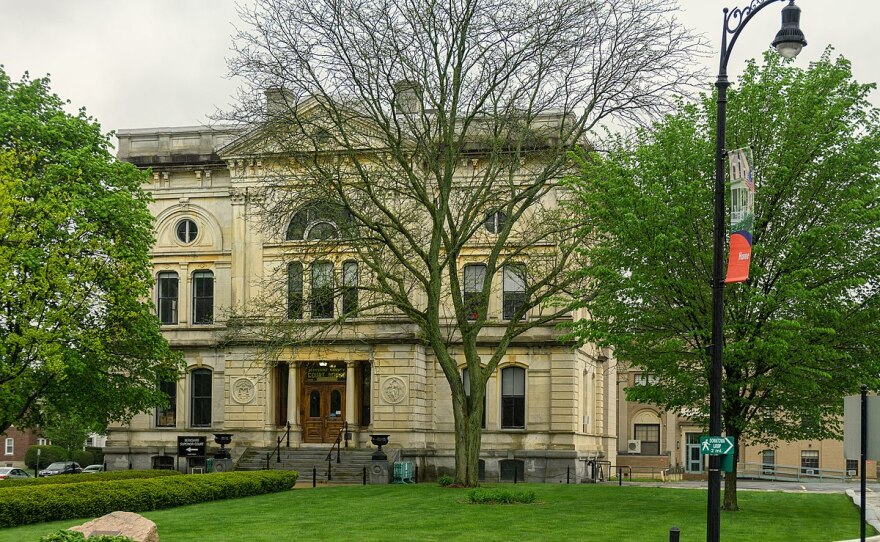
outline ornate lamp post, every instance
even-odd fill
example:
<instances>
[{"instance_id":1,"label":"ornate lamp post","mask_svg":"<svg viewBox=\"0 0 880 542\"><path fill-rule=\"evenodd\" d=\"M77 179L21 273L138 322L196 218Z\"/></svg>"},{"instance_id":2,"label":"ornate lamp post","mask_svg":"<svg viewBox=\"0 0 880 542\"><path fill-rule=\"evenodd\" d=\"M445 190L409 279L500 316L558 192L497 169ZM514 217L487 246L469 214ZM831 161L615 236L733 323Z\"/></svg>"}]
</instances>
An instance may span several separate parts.
<instances>
[{"instance_id":1,"label":"ornate lamp post","mask_svg":"<svg viewBox=\"0 0 880 542\"><path fill-rule=\"evenodd\" d=\"M726 134L726 118L727 90L730 84L727 77L727 67L731 52L742 30L752 17L765 7L773 3L786 0L753 0L747 8L723 9L724 15L719 73L715 84L718 90L715 162L713 274L712 284L713 292L713 306L710 384L710 435L722 436L722 418L723 314L725 226L725 195L724 150ZM799 27L800 9L794 4L794 0L787 0L789 4L782 9L782 27L771 44L783 57L790 58L796 57L807 43ZM718 542L720 535L720 455L710 455L709 476L707 542Z\"/></svg>"}]
</instances>

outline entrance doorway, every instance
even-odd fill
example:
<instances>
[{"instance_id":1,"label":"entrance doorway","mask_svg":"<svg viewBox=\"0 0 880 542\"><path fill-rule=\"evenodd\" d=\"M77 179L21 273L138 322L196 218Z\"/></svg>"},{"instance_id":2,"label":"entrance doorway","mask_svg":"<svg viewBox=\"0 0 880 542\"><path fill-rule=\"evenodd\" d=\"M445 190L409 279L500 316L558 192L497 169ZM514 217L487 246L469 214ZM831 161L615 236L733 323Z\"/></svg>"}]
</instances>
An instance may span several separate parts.
<instances>
[{"instance_id":1,"label":"entrance doorway","mask_svg":"<svg viewBox=\"0 0 880 542\"><path fill-rule=\"evenodd\" d=\"M303 430L303 443L333 443L344 426L345 416L345 398L346 392L345 365L323 364L307 364L302 385L301 415Z\"/></svg>"},{"instance_id":2,"label":"entrance doorway","mask_svg":"<svg viewBox=\"0 0 880 542\"><path fill-rule=\"evenodd\" d=\"M685 471L688 473L703 473L703 458L700 452L700 448L699 439L701 435L700 433L686 433L686 444Z\"/></svg>"}]
</instances>

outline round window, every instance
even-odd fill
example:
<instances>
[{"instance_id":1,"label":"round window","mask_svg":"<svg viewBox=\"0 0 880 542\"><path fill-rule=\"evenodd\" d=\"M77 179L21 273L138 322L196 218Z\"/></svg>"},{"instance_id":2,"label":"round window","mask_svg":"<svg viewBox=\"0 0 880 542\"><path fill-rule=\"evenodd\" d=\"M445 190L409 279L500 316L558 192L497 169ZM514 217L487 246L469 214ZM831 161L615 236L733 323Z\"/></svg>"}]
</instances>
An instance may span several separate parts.
<instances>
[{"instance_id":1,"label":"round window","mask_svg":"<svg viewBox=\"0 0 880 542\"><path fill-rule=\"evenodd\" d=\"M176 230L177 238L183 243L190 243L194 241L198 233L198 228L195 222L190 219L184 219L179 222Z\"/></svg>"}]
</instances>

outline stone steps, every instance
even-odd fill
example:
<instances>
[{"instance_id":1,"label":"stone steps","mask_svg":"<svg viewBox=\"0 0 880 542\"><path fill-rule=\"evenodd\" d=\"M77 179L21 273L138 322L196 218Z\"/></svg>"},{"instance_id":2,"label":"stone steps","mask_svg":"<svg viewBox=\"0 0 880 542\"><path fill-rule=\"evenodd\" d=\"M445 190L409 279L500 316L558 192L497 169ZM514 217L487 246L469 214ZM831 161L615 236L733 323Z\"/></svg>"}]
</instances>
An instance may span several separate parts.
<instances>
[{"instance_id":1,"label":"stone steps","mask_svg":"<svg viewBox=\"0 0 880 542\"><path fill-rule=\"evenodd\" d=\"M291 470L298 471L302 482L311 481L314 468L317 472L317 480L323 483L327 482L328 467L327 456L330 451L328 448L302 448L296 449L280 448L280 463L273 452L269 462L269 469L274 470ZM337 452L333 450L331 465L332 483L346 484L351 483L362 483L365 468L369 469L373 449L356 449L350 448L341 450L339 463L336 462ZM275 450L267 448L249 448L240 459L235 470L263 470L267 466L266 455Z\"/></svg>"}]
</instances>

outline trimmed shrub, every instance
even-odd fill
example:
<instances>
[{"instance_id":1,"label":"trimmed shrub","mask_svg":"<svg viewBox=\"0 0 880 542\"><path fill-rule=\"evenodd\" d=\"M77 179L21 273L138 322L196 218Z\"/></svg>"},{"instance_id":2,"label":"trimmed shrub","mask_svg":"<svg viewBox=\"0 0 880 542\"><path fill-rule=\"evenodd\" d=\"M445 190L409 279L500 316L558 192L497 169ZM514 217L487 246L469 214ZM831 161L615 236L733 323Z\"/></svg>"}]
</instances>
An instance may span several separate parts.
<instances>
[{"instance_id":1,"label":"trimmed shrub","mask_svg":"<svg viewBox=\"0 0 880 542\"><path fill-rule=\"evenodd\" d=\"M210 501L272 493L292 489L299 474L292 471L252 471L191 475L163 476L145 479L97 481L88 483L57 484L13 487L0 492L0 527L9 527L31 523L66 519L98 517L114 511L142 512ZM93 478L99 475L74 475L84 478Z\"/></svg>"},{"instance_id":2,"label":"trimmed shrub","mask_svg":"<svg viewBox=\"0 0 880 542\"><path fill-rule=\"evenodd\" d=\"M67 460L67 451L63 447L52 445L33 445L28 448L25 455L25 464L31 469L37 468L37 449L41 450L40 457L40 464L39 468L44 468L53 462Z\"/></svg>"},{"instance_id":3,"label":"trimmed shrub","mask_svg":"<svg viewBox=\"0 0 880 542\"><path fill-rule=\"evenodd\" d=\"M119 535L98 535L92 536L86 539L83 533L77 531L61 530L56 532L48 534L40 538L40 542L75 542L88 540L90 542L135 542L132 538Z\"/></svg>"},{"instance_id":4,"label":"trimmed shrub","mask_svg":"<svg viewBox=\"0 0 880 542\"><path fill-rule=\"evenodd\" d=\"M181 475L178 471L160 470L121 470L90 474L74 474L58 475L40 478L14 479L8 479L0 483L0 493L4 489L12 487L43 485L72 484L101 481L135 479L152 478L168 476Z\"/></svg>"},{"instance_id":5,"label":"trimmed shrub","mask_svg":"<svg viewBox=\"0 0 880 542\"><path fill-rule=\"evenodd\" d=\"M453 484L453 478L447 475L443 475L437 478L438 484L442 487L447 487Z\"/></svg>"},{"instance_id":6,"label":"trimmed shrub","mask_svg":"<svg viewBox=\"0 0 880 542\"><path fill-rule=\"evenodd\" d=\"M536 496L535 492L530 490L522 491L516 491L494 488L496 489L477 489L473 490L468 493L468 502L475 504L528 504L532 503L536 500Z\"/></svg>"},{"instance_id":7,"label":"trimmed shrub","mask_svg":"<svg viewBox=\"0 0 880 542\"><path fill-rule=\"evenodd\" d=\"M81 450L77 449L71 451L71 460L77 462L80 466L85 467L89 465L99 463L93 452L86 450Z\"/></svg>"}]
</instances>

